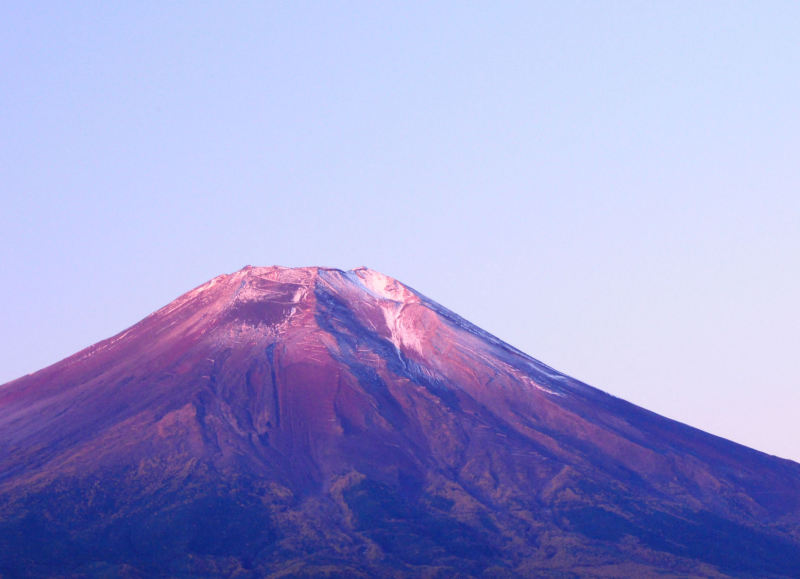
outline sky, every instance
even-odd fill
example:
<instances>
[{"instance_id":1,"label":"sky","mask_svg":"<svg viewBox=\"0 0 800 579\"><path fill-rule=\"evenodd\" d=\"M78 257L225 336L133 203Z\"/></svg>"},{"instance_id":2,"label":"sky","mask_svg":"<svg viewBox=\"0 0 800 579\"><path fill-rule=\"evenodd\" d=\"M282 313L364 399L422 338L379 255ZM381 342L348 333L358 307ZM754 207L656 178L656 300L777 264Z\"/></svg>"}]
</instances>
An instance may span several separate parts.
<instances>
[{"instance_id":1,"label":"sky","mask_svg":"<svg viewBox=\"0 0 800 579\"><path fill-rule=\"evenodd\" d=\"M800 4L793 2L209 2L31 2L0 4L0 304L0 383L39 369L122 330L207 279L251 265L370 267L402 281L555 369L664 415L777 456L800 461L800 72Z\"/></svg>"}]
</instances>

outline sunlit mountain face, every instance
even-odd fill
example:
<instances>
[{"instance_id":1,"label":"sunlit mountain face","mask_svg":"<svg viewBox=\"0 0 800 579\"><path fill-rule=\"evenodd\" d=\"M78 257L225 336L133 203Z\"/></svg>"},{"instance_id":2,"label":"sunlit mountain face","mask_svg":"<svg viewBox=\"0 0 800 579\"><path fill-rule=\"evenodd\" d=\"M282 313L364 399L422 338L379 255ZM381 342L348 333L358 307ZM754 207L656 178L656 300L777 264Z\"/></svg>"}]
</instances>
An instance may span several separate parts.
<instances>
[{"instance_id":1,"label":"sunlit mountain face","mask_svg":"<svg viewBox=\"0 0 800 579\"><path fill-rule=\"evenodd\" d=\"M772 457L659 416L579 382L518 351L398 281L368 269L248 267L195 288L127 330L36 373L0 386L0 575L83 577L648 577L800 577L800 464Z\"/></svg>"}]
</instances>

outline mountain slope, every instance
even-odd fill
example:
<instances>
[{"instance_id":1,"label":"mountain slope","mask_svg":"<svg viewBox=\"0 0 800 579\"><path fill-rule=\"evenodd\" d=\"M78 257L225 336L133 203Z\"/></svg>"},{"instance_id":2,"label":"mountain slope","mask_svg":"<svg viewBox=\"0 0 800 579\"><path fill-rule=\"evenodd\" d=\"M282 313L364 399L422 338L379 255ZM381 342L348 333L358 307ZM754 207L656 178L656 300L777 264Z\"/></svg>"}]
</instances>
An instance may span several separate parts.
<instances>
[{"instance_id":1,"label":"mountain slope","mask_svg":"<svg viewBox=\"0 0 800 579\"><path fill-rule=\"evenodd\" d=\"M194 289L124 332L45 369L0 387L0 572L10 576L151 576L156 574L235 576L605 576L670 574L684 576L800 576L800 467L658 416L574 380L521 353L399 282L364 267L349 272L322 268L247 268Z\"/></svg>"}]
</instances>

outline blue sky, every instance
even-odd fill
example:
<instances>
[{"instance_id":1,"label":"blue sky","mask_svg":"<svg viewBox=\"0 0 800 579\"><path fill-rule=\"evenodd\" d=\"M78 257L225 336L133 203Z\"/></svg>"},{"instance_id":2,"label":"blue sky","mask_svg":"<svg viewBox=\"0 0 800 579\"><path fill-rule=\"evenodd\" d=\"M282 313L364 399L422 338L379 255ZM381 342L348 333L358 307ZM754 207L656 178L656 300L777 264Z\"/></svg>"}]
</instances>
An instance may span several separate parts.
<instances>
[{"instance_id":1,"label":"blue sky","mask_svg":"<svg viewBox=\"0 0 800 579\"><path fill-rule=\"evenodd\" d=\"M800 460L797 411L800 406L800 141L800 8L795 2L630 2L528 3L99 3L4 3L0 10L0 301L0 382L40 368L125 328L207 278L251 264L368 266L396 277L521 349L566 373L667 416L780 456Z\"/></svg>"}]
</instances>

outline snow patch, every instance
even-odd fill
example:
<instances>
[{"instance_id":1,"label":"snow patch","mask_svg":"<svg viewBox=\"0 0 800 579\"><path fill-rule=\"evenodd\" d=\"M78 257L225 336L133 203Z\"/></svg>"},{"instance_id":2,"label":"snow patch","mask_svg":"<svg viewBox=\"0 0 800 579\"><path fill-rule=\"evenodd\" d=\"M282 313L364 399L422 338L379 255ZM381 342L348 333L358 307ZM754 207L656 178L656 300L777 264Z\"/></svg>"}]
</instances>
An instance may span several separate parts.
<instances>
[{"instance_id":1,"label":"snow patch","mask_svg":"<svg viewBox=\"0 0 800 579\"><path fill-rule=\"evenodd\" d=\"M307 294L308 288L304 286L299 286L291 298L291 303L297 303L301 301Z\"/></svg>"},{"instance_id":2,"label":"snow patch","mask_svg":"<svg viewBox=\"0 0 800 579\"><path fill-rule=\"evenodd\" d=\"M538 383L527 377L523 377L520 381L529 387L531 387L551 395L560 397L564 397L566 395L564 393L552 390Z\"/></svg>"},{"instance_id":3,"label":"snow patch","mask_svg":"<svg viewBox=\"0 0 800 579\"><path fill-rule=\"evenodd\" d=\"M383 303L381 308L383 313L386 325L390 333L390 338L397 348L403 348L412 350L418 353L422 353L423 349L423 333L414 322L413 316L410 315L405 311L408 304Z\"/></svg>"},{"instance_id":4,"label":"snow patch","mask_svg":"<svg viewBox=\"0 0 800 579\"><path fill-rule=\"evenodd\" d=\"M361 267L347 272L355 274L362 285L374 295L381 298L404 303L419 303L420 299L414 292L396 280L379 272L370 269L365 267Z\"/></svg>"}]
</instances>

